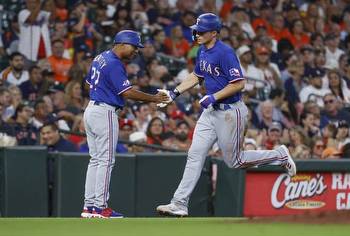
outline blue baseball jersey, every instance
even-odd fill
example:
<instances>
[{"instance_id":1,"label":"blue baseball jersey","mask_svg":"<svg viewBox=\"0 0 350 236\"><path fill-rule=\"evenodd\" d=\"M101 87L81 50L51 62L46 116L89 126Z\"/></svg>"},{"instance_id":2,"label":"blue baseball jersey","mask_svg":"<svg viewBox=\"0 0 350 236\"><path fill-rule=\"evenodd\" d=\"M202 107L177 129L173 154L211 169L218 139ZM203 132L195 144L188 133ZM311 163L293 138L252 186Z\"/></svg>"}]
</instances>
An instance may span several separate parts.
<instances>
[{"instance_id":1,"label":"blue baseball jersey","mask_svg":"<svg viewBox=\"0 0 350 236\"><path fill-rule=\"evenodd\" d=\"M94 58L88 74L86 78L86 82L90 85L90 100L101 102L111 105L111 106L122 107L125 105L125 101L121 94L127 90L132 88L131 84L127 77L127 75L124 64L122 62L112 50L107 50L109 51L105 51Z\"/></svg>"},{"instance_id":2,"label":"blue baseball jersey","mask_svg":"<svg viewBox=\"0 0 350 236\"><path fill-rule=\"evenodd\" d=\"M233 49L218 39L215 44L212 48L208 49L203 45L200 46L197 56L195 69L193 73L199 77L204 78L204 83L206 88L207 94L213 94L221 90L225 87L230 83L233 83L244 79L240 64L238 59ZM233 95L222 100L218 101L219 103L230 104L239 101L241 98L241 92L237 92L237 93Z\"/></svg>"}]
</instances>

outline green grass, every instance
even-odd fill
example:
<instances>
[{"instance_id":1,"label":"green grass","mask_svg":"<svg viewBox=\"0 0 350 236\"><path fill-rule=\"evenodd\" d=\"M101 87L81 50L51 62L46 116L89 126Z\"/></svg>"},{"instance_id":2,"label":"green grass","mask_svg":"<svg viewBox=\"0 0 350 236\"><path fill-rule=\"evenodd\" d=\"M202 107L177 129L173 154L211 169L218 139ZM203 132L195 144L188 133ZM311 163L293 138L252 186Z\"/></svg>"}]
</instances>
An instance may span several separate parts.
<instances>
[{"instance_id":1,"label":"green grass","mask_svg":"<svg viewBox=\"0 0 350 236\"><path fill-rule=\"evenodd\" d=\"M55 218L0 218L0 236L40 236L44 235L53 236L112 236L116 235L131 236L210 236L276 236L300 236L304 235L311 236L340 236L350 235L350 225L331 225L333 224L314 225L278 223L246 223L247 221L237 218L135 218L113 219L104 220L100 219Z\"/></svg>"}]
</instances>

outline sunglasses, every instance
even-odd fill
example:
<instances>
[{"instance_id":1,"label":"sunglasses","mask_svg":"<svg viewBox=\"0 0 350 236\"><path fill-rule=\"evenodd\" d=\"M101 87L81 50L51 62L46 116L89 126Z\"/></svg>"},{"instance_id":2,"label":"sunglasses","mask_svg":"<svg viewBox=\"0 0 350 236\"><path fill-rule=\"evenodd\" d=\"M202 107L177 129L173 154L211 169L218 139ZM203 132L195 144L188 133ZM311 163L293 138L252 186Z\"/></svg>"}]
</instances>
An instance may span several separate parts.
<instances>
[{"instance_id":1,"label":"sunglasses","mask_svg":"<svg viewBox=\"0 0 350 236\"><path fill-rule=\"evenodd\" d=\"M326 147L322 144L318 144L314 146L318 149Z\"/></svg>"},{"instance_id":2,"label":"sunglasses","mask_svg":"<svg viewBox=\"0 0 350 236\"><path fill-rule=\"evenodd\" d=\"M332 104L334 101L334 99L329 99L331 100L324 100L324 103L327 104Z\"/></svg>"}]
</instances>

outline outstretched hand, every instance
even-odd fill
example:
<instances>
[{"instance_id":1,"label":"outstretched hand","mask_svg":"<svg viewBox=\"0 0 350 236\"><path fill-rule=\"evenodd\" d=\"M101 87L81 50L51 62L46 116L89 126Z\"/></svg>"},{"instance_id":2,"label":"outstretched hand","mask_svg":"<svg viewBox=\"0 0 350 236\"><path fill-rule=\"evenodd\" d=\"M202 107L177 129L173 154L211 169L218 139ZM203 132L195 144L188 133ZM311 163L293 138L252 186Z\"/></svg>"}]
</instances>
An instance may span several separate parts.
<instances>
[{"instance_id":1,"label":"outstretched hand","mask_svg":"<svg viewBox=\"0 0 350 236\"><path fill-rule=\"evenodd\" d=\"M171 102L170 100L171 98L168 92L169 92L168 90L158 89L158 93L155 95L156 97L157 106L159 104L167 103L167 104Z\"/></svg>"},{"instance_id":2,"label":"outstretched hand","mask_svg":"<svg viewBox=\"0 0 350 236\"><path fill-rule=\"evenodd\" d=\"M162 89L158 89L158 93L162 93L166 94L167 98L167 100L165 101L163 101L157 104L157 106L161 108L165 107L173 101L176 97L176 96L173 91Z\"/></svg>"}]
</instances>

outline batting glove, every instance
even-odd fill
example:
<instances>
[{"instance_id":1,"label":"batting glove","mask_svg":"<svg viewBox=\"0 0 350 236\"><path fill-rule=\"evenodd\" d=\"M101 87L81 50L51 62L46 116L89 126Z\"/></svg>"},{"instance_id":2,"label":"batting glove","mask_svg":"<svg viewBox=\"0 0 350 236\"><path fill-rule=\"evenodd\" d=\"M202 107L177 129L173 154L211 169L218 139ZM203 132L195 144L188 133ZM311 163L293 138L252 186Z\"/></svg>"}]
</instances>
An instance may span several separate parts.
<instances>
[{"instance_id":1,"label":"batting glove","mask_svg":"<svg viewBox=\"0 0 350 236\"><path fill-rule=\"evenodd\" d=\"M165 107L176 99L180 94L177 89L171 90L157 89L157 91L162 92L166 94L167 94L167 95L169 99L167 102L157 104L157 106L161 108Z\"/></svg>"},{"instance_id":2,"label":"batting glove","mask_svg":"<svg viewBox=\"0 0 350 236\"><path fill-rule=\"evenodd\" d=\"M205 95L199 102L202 107L206 109L211 105L215 103L216 101L215 97L213 96L215 95L210 94L212 95Z\"/></svg>"}]
</instances>

